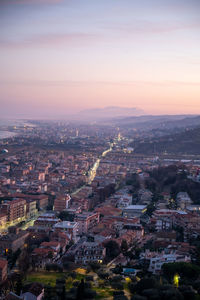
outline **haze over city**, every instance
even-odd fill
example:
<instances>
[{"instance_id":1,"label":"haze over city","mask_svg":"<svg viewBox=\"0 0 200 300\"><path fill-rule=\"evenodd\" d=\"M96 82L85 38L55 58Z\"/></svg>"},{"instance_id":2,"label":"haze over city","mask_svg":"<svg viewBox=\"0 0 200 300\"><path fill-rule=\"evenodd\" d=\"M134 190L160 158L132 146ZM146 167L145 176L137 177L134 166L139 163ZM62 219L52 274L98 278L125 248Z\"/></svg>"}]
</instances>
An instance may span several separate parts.
<instances>
[{"instance_id":1,"label":"haze over city","mask_svg":"<svg viewBox=\"0 0 200 300\"><path fill-rule=\"evenodd\" d=\"M144 0L140 1L130 0L103 0L99 1L89 0L80 1L60 0L0 0L0 7L0 113L1 118L9 117L20 118L63 118L71 114L76 114L82 110L101 108L109 106L141 109L143 114L200 114L200 18L200 0L162 0Z\"/></svg>"},{"instance_id":2,"label":"haze over city","mask_svg":"<svg viewBox=\"0 0 200 300\"><path fill-rule=\"evenodd\" d=\"M169 300L200 300L200 17L200 0L0 0L0 300Z\"/></svg>"}]
</instances>

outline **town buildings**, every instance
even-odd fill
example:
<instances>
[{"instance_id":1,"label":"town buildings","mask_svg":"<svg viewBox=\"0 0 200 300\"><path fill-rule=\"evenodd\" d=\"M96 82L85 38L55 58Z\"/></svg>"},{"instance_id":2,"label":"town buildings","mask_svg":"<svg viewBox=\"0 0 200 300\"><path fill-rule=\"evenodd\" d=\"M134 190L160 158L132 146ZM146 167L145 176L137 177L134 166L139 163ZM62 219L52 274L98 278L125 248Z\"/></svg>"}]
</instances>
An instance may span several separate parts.
<instances>
[{"instance_id":1,"label":"town buildings","mask_svg":"<svg viewBox=\"0 0 200 300\"><path fill-rule=\"evenodd\" d=\"M81 214L77 214L75 217L75 220L78 224L78 233L81 234L89 232L87 231L89 230L95 226L99 223L100 215L101 214L97 212L95 213L85 212Z\"/></svg>"},{"instance_id":2,"label":"town buildings","mask_svg":"<svg viewBox=\"0 0 200 300\"><path fill-rule=\"evenodd\" d=\"M102 263L105 256L106 250L103 246L96 242L84 242L82 246L76 251L75 256L75 262L76 264L85 265L89 264L91 262L97 262Z\"/></svg>"},{"instance_id":3,"label":"town buildings","mask_svg":"<svg viewBox=\"0 0 200 300\"><path fill-rule=\"evenodd\" d=\"M1 205L1 211L2 213L7 215L7 221L12 224L12 223L16 223L25 219L26 217L26 201L23 199L17 199L10 201L6 202Z\"/></svg>"},{"instance_id":4,"label":"town buildings","mask_svg":"<svg viewBox=\"0 0 200 300\"><path fill-rule=\"evenodd\" d=\"M147 206L145 205L130 205L126 207L123 210L123 216L131 218L129 217L138 217L142 216L143 213L145 213Z\"/></svg>"},{"instance_id":5,"label":"town buildings","mask_svg":"<svg viewBox=\"0 0 200 300\"><path fill-rule=\"evenodd\" d=\"M56 198L54 202L54 210L58 212L60 212L66 210L68 207L69 209L69 204L71 199L70 195L65 195L61 196L61 195L57 197Z\"/></svg>"},{"instance_id":6,"label":"town buildings","mask_svg":"<svg viewBox=\"0 0 200 300\"><path fill-rule=\"evenodd\" d=\"M148 271L153 273L154 274L160 274L163 264L177 262L190 262L191 260L191 258L189 254L183 254L178 252L180 251L172 251L174 250L168 251L163 251L162 253L152 252L147 250L146 252L141 254L140 257L142 259L149 260L149 266Z\"/></svg>"},{"instance_id":7,"label":"town buildings","mask_svg":"<svg viewBox=\"0 0 200 300\"><path fill-rule=\"evenodd\" d=\"M25 231L22 231L16 230L12 233L7 233L9 234L5 235L0 236L0 254L3 255L4 255L10 250L13 252L18 251L16 250L21 249L24 247L25 243L26 240L29 235L29 233Z\"/></svg>"},{"instance_id":8,"label":"town buildings","mask_svg":"<svg viewBox=\"0 0 200 300\"><path fill-rule=\"evenodd\" d=\"M59 231L66 233L70 240L74 242L77 242L78 240L78 223L76 222L63 221L61 222L56 223L53 227L56 232L60 232Z\"/></svg>"},{"instance_id":9,"label":"town buildings","mask_svg":"<svg viewBox=\"0 0 200 300\"><path fill-rule=\"evenodd\" d=\"M0 238L0 255L6 259L8 252L24 249L25 245L29 246L31 265L34 269L44 269L48 263L54 262L61 266L64 258L70 258L79 266L87 266L88 263L105 261L106 252L105 247L109 241L114 241L121 252L116 258L116 264L139 263L136 253L135 248L155 247L155 252L146 253L140 258L148 260L149 264L148 270L155 274L160 274L163 263L179 261L189 262L195 250L191 245L185 243L200 236L200 218L198 205L194 205L187 193L180 191L173 200L169 189L161 192L156 202L154 193L145 186L145 181L149 178L152 171L163 163L158 158L141 155L138 156L127 150L129 141L120 137L119 142L115 137L115 129L110 129L109 133L103 129L88 129L80 128L78 136L73 128L62 127L62 134L55 129L49 130L47 125L43 130L34 129L34 139L29 136L25 135L25 141L30 143L38 138L44 147L37 146L24 148L22 139L18 152L12 149L12 154L6 153L0 164L0 196L1 200L0 221L0 227L2 234ZM10 228L8 234L6 230L10 224L17 224L18 228ZM127 248L128 256L121 251L122 244ZM138 178L138 187L134 185L133 177ZM168 205L172 199L173 209ZM25 227L26 231L19 230ZM28 237L29 244L25 241ZM167 165L171 163L164 161ZM152 212L148 209L152 207Z\"/></svg>"}]
</instances>

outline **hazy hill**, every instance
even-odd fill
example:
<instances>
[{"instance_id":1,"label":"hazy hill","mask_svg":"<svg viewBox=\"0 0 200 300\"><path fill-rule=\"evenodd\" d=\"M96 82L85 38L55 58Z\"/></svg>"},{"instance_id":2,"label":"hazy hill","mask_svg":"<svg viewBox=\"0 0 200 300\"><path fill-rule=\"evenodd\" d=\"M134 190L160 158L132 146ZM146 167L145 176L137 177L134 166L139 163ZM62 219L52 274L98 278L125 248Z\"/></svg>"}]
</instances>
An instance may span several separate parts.
<instances>
[{"instance_id":1,"label":"hazy hill","mask_svg":"<svg viewBox=\"0 0 200 300\"><path fill-rule=\"evenodd\" d=\"M154 154L158 154L167 152L169 154L200 154L200 127L197 128L188 130L189 129L187 129L180 133L176 134L166 135L162 137L156 138L148 139L141 141L134 142L130 145L135 148L135 153Z\"/></svg>"},{"instance_id":2,"label":"hazy hill","mask_svg":"<svg viewBox=\"0 0 200 300\"><path fill-rule=\"evenodd\" d=\"M166 129L180 128L189 127L200 126L200 116L188 115L171 115L153 116L145 115L147 116L131 117L120 119L115 120L115 122L116 126L117 126L140 129L144 130L161 129Z\"/></svg>"},{"instance_id":3,"label":"hazy hill","mask_svg":"<svg viewBox=\"0 0 200 300\"><path fill-rule=\"evenodd\" d=\"M112 119L117 117L121 117L124 118L128 116L136 116L144 114L144 111L139 108L134 107L132 108L122 107L112 106L108 106L110 107L98 108L91 109L80 111L80 112L77 116L82 120L92 121L96 121Z\"/></svg>"}]
</instances>

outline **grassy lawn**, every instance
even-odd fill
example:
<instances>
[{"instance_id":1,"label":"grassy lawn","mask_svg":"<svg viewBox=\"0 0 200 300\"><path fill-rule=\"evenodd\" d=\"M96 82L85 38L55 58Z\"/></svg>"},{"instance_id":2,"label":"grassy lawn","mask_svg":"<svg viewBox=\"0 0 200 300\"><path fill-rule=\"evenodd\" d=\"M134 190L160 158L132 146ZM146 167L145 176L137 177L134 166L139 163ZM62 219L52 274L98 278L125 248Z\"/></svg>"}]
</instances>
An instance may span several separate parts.
<instances>
[{"instance_id":1,"label":"grassy lawn","mask_svg":"<svg viewBox=\"0 0 200 300\"><path fill-rule=\"evenodd\" d=\"M37 282L41 283L45 285L50 284L51 286L55 286L56 282L56 279L60 278L64 278L62 277L67 276L67 273L47 272L43 271L45 272L33 272L27 275L27 282Z\"/></svg>"},{"instance_id":2,"label":"grassy lawn","mask_svg":"<svg viewBox=\"0 0 200 300\"><path fill-rule=\"evenodd\" d=\"M111 287L107 287L103 288L96 287L94 288L97 293L96 299L109 299L110 297L112 298L113 293L113 289Z\"/></svg>"},{"instance_id":3,"label":"grassy lawn","mask_svg":"<svg viewBox=\"0 0 200 300\"><path fill-rule=\"evenodd\" d=\"M63 273L55 272L50 272L45 271L41 272L33 272L27 275L26 283L33 282L39 282L45 285L50 284L51 286L55 286L56 282L56 279L65 277L66 279L66 288L69 289L72 287L72 282L75 280L79 280L84 279L85 275L79 273L75 273L77 274L76 279L73 279L70 277L68 272L61 272Z\"/></svg>"},{"instance_id":4,"label":"grassy lawn","mask_svg":"<svg viewBox=\"0 0 200 300\"><path fill-rule=\"evenodd\" d=\"M26 283L33 282L39 282L45 285L51 284L50 285L54 287L56 283L56 279L65 277L66 279L66 290L69 290L73 285L72 286L73 281L84 279L86 275L83 274L83 272L79 273L75 273L77 274L76 279L72 279L69 275L69 272L58 273L56 272L50 272L45 271L41 272L33 272L27 275L27 278ZM106 286L100 287L96 286L99 285L94 283L96 282L92 282L92 289L94 289L97 293L96 299L112 299L113 291L112 287L110 286ZM126 282L124 285L124 290L127 295L128 293L128 287Z\"/></svg>"}]
</instances>

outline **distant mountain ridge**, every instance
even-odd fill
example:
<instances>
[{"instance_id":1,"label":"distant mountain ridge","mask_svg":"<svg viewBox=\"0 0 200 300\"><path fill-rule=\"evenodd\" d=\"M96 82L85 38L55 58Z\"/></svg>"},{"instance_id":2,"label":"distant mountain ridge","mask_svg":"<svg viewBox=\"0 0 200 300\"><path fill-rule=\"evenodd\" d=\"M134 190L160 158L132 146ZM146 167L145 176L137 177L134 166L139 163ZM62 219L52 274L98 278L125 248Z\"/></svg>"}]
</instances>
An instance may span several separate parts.
<instances>
[{"instance_id":1,"label":"distant mountain ridge","mask_svg":"<svg viewBox=\"0 0 200 300\"><path fill-rule=\"evenodd\" d=\"M79 115L81 119L82 118L86 118L94 120L101 120L108 119L121 118L143 115L144 113L144 111L142 109L134 107L131 108L114 106L107 106L109 107L99 108L89 109L80 111Z\"/></svg>"}]
</instances>

